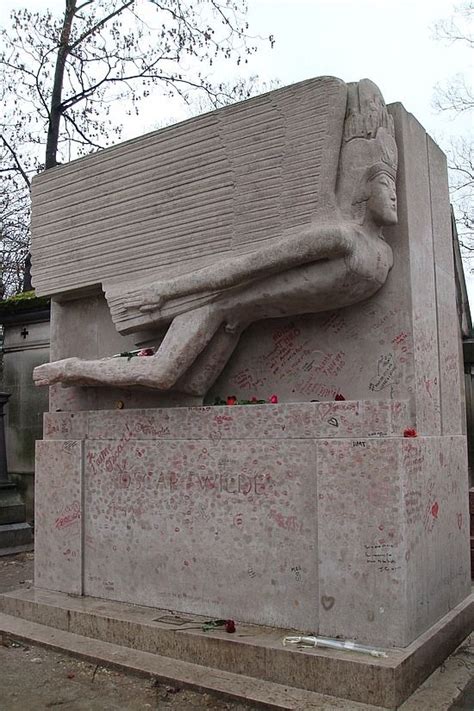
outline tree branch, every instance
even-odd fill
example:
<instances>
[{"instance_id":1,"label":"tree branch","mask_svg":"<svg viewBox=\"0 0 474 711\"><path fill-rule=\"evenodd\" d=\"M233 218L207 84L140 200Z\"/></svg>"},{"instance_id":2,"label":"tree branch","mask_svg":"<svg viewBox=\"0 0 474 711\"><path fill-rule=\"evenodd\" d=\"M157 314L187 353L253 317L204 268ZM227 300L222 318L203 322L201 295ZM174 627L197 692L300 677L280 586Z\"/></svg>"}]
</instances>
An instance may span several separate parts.
<instances>
[{"instance_id":1,"label":"tree branch","mask_svg":"<svg viewBox=\"0 0 474 711\"><path fill-rule=\"evenodd\" d=\"M18 157L16 153L12 147L3 134L2 133L0 137L5 147L6 147L9 152L16 166L17 171L19 172L29 190L31 186L31 182L22 166L19 161Z\"/></svg>"},{"instance_id":2,"label":"tree branch","mask_svg":"<svg viewBox=\"0 0 474 711\"><path fill-rule=\"evenodd\" d=\"M117 16L131 5L133 4L135 0L128 0L119 8L105 17L85 32L75 41L70 45L69 50L73 49L84 41L88 37L96 32L102 27L110 21L113 17Z\"/></svg>"}]
</instances>

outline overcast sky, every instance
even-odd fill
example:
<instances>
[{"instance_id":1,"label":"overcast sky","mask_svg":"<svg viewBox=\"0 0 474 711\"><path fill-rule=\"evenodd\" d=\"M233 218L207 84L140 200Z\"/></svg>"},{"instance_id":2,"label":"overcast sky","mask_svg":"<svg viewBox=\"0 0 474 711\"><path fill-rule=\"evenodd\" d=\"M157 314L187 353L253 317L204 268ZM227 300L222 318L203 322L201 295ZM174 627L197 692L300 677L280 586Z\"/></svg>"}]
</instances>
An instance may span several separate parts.
<instances>
[{"instance_id":1,"label":"overcast sky","mask_svg":"<svg viewBox=\"0 0 474 711\"><path fill-rule=\"evenodd\" d=\"M453 2L449 0L248 0L250 31L266 36L273 34L277 40L272 51L265 43L251 60L249 71L264 80L277 79L284 85L319 75L334 75L346 81L355 81L366 76L378 84L387 102L400 101L417 117L429 132L440 139L459 129L457 123L445 116L436 115L432 108L433 87L436 83L446 81L455 73L468 71L469 50L457 44L448 46L434 39L433 27L436 21L452 15ZM29 9L63 9L65 0L0 0L0 25L4 25L11 9L27 5ZM154 118L147 112L132 132L148 130L154 127ZM234 69L226 63L223 70L229 79Z\"/></svg>"}]
</instances>

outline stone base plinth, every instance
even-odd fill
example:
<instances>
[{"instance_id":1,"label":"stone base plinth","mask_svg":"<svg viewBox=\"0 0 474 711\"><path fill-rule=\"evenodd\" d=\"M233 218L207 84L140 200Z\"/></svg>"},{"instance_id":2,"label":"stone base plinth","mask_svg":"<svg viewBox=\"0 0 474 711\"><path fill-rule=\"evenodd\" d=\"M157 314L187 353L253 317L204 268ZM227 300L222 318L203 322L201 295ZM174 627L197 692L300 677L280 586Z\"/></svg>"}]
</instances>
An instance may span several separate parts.
<instances>
[{"instance_id":1,"label":"stone base plinth","mask_svg":"<svg viewBox=\"0 0 474 711\"><path fill-rule=\"evenodd\" d=\"M37 524L35 585L41 588L254 623L352 639L384 647L406 647L467 597L470 587L466 450L464 436L402 437L405 429L413 426L407 402L348 401L254 406L211 407L48 414L45 420L45 439L37 448Z\"/></svg>"},{"instance_id":2,"label":"stone base plinth","mask_svg":"<svg viewBox=\"0 0 474 711\"><path fill-rule=\"evenodd\" d=\"M249 700L265 708L298 711L302 709L334 706L334 701L320 695L329 695L350 700L348 705L336 702L338 708L355 708L356 702L396 709L447 657L468 635L474 626L474 594L470 596L407 647L389 649L387 658L375 658L358 653L320 649L302 650L283 646L282 641L288 630L241 624L237 621L236 634L227 634L222 628L205 633L202 628L206 617L175 615L169 611L89 598L78 598L60 593L31 589L0 595L0 632L75 654L89 661L151 676L156 679L213 691L233 698Z\"/></svg>"}]
</instances>

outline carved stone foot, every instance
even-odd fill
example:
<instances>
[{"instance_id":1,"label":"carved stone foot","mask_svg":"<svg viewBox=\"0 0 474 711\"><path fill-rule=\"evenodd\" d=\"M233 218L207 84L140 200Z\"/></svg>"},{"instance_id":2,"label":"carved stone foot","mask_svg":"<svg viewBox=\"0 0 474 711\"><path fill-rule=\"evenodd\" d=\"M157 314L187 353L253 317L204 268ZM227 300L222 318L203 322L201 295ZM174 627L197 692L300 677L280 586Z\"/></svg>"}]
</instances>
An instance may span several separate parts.
<instances>
[{"instance_id":1,"label":"carved stone foot","mask_svg":"<svg viewBox=\"0 0 474 711\"><path fill-rule=\"evenodd\" d=\"M33 379L36 386L49 386L61 382L67 384L69 380L74 381L76 376L76 368L80 361L78 358L70 358L48 363L36 367L33 371Z\"/></svg>"}]
</instances>

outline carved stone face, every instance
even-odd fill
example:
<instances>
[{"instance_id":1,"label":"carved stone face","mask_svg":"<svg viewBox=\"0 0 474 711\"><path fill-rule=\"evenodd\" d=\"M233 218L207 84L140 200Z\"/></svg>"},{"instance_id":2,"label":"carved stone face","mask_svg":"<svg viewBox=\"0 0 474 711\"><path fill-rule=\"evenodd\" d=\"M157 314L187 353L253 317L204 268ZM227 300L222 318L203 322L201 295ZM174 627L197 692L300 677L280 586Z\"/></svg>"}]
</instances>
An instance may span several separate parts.
<instances>
[{"instance_id":1,"label":"carved stone face","mask_svg":"<svg viewBox=\"0 0 474 711\"><path fill-rule=\"evenodd\" d=\"M397 199L394 179L386 173L380 172L369 182L369 198L367 204L367 209L373 221L377 225L392 225L397 223Z\"/></svg>"}]
</instances>

